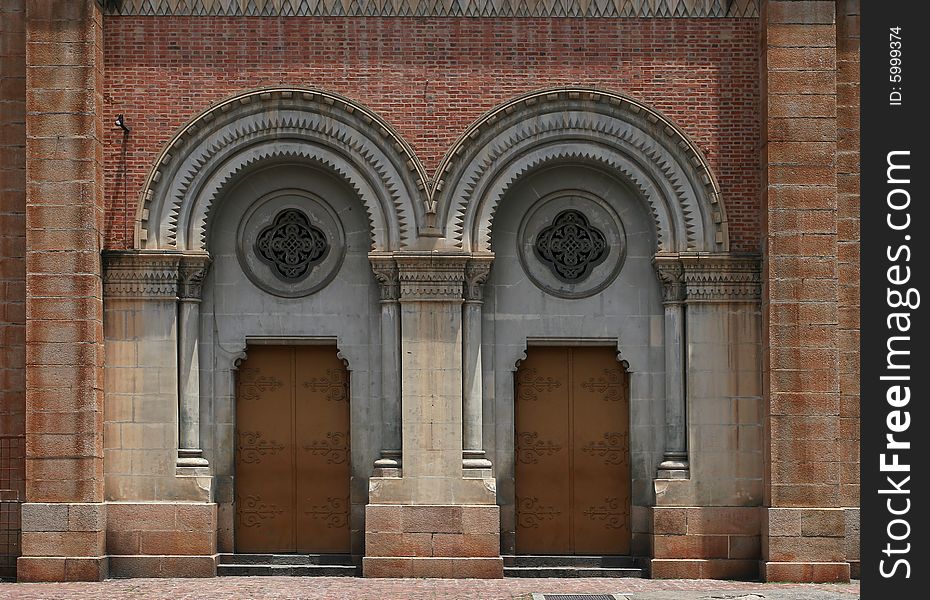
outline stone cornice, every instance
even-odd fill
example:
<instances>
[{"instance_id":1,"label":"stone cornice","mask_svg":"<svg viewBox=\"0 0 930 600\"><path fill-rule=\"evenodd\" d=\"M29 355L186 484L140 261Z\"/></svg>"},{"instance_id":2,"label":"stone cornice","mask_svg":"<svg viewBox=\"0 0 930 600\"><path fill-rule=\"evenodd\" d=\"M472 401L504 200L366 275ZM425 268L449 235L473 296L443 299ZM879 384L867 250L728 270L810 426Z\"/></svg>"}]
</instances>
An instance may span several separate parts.
<instances>
[{"instance_id":1,"label":"stone cornice","mask_svg":"<svg viewBox=\"0 0 930 600\"><path fill-rule=\"evenodd\" d=\"M548 17L591 18L655 17L660 18L697 18L718 17L757 18L759 14L758 0L444 0L118 0L102 1L108 15L141 16L224 16L385 17L543 18Z\"/></svg>"},{"instance_id":2,"label":"stone cornice","mask_svg":"<svg viewBox=\"0 0 930 600\"><path fill-rule=\"evenodd\" d=\"M467 255L425 252L413 254L395 255L397 261L400 289L400 301L428 301L461 302L463 298L463 288L465 280L465 268L469 259Z\"/></svg>"}]
</instances>

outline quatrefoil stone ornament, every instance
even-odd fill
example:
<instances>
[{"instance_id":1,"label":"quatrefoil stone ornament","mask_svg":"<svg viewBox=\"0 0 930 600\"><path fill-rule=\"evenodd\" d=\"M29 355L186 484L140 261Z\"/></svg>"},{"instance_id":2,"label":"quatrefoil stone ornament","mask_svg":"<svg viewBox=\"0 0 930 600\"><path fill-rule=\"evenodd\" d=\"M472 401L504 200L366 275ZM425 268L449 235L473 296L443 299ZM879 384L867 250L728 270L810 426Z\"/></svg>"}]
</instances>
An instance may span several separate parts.
<instances>
[{"instance_id":1,"label":"quatrefoil stone ornament","mask_svg":"<svg viewBox=\"0 0 930 600\"><path fill-rule=\"evenodd\" d=\"M308 217L298 209L286 209L277 214L273 223L261 230L255 242L255 252L272 267L277 276L287 281L297 281L308 275L316 265L325 259L329 251L329 245L324 232L310 223Z\"/></svg>"},{"instance_id":2,"label":"quatrefoil stone ornament","mask_svg":"<svg viewBox=\"0 0 930 600\"><path fill-rule=\"evenodd\" d=\"M559 213L550 226L545 228L537 235L534 250L537 256L548 265L554 275L562 281L572 283L584 280L595 266L604 261L607 256L609 248L604 234L598 229L592 226L581 212L569 209Z\"/></svg>"}]
</instances>

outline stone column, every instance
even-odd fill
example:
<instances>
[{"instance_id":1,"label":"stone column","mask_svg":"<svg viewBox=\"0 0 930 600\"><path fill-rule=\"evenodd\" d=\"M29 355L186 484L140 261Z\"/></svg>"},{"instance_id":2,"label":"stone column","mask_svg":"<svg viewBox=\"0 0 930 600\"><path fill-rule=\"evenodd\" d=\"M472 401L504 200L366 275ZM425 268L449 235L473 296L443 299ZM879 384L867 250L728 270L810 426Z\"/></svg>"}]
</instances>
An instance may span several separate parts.
<instances>
[{"instance_id":1,"label":"stone column","mask_svg":"<svg viewBox=\"0 0 930 600\"><path fill-rule=\"evenodd\" d=\"M463 320L463 465L467 475L490 476L491 463L483 449L483 419L482 415L483 403L482 358L481 348L482 344L481 326L483 297L483 285L487 280L494 256L474 257L467 262L465 273Z\"/></svg>"},{"instance_id":2,"label":"stone column","mask_svg":"<svg viewBox=\"0 0 930 600\"><path fill-rule=\"evenodd\" d=\"M47 0L26 3L26 351L26 501L22 510L22 555L17 562L19 581L68 580L100 580L107 576L103 463L103 315L100 246L103 229L104 201L102 153L103 99L102 17L96 0Z\"/></svg>"},{"instance_id":3,"label":"stone column","mask_svg":"<svg viewBox=\"0 0 930 600\"><path fill-rule=\"evenodd\" d=\"M684 276L683 267L677 257L656 257L654 264L663 288L666 397L665 402L666 424L666 448L663 459L658 468L657 477L661 479L688 479L689 473L686 415L685 341L684 286Z\"/></svg>"},{"instance_id":4,"label":"stone column","mask_svg":"<svg viewBox=\"0 0 930 600\"><path fill-rule=\"evenodd\" d=\"M368 577L503 577L503 563L500 556L499 511L493 478L463 478L463 289L468 255L427 251L396 254L400 287L402 423L403 477L371 477L366 515L366 555L363 561L363 573Z\"/></svg>"},{"instance_id":5,"label":"stone column","mask_svg":"<svg viewBox=\"0 0 930 600\"><path fill-rule=\"evenodd\" d=\"M203 455L200 440L200 379L199 358L200 306L202 294L202 284L211 258L205 254L182 255L179 267L178 304L178 356L179 440L177 466L183 468L201 468L209 466Z\"/></svg>"},{"instance_id":6,"label":"stone column","mask_svg":"<svg viewBox=\"0 0 930 600\"><path fill-rule=\"evenodd\" d=\"M381 322L381 388L382 410L382 445L381 456L375 462L375 477L400 477L402 464L401 441L401 389L400 384L401 370L399 353L400 333L398 271L393 257L371 255L370 259L372 267L380 288Z\"/></svg>"},{"instance_id":7,"label":"stone column","mask_svg":"<svg viewBox=\"0 0 930 600\"><path fill-rule=\"evenodd\" d=\"M762 208L764 267L763 315L765 443L770 465L765 474L762 543L762 578L769 581L848 581L851 575L845 547L845 513L841 497L843 463L840 389L839 284L837 202L837 93L835 1L762 2L761 60L763 99L762 157L763 179Z\"/></svg>"}]
</instances>

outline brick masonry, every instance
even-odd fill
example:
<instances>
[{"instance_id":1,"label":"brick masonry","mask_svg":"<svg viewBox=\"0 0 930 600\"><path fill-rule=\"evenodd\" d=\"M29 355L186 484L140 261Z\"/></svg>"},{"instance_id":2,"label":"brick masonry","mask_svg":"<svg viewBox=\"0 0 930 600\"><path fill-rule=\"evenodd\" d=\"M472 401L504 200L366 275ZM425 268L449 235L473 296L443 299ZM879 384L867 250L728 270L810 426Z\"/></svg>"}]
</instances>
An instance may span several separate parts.
<instances>
[{"instance_id":1,"label":"brick masonry","mask_svg":"<svg viewBox=\"0 0 930 600\"><path fill-rule=\"evenodd\" d=\"M106 82L105 112L107 123L123 112L132 131L125 143L119 129L106 129L107 247L130 248L140 189L159 152L183 124L219 100L243 91L269 85L316 87L350 97L379 113L412 145L430 174L464 129L489 109L528 91L554 85L591 85L624 92L661 110L689 133L706 155L719 180L727 209L733 250L758 252L759 158L758 19L481 19L331 18L108 17L105 30Z\"/></svg>"},{"instance_id":2,"label":"brick masonry","mask_svg":"<svg viewBox=\"0 0 930 600\"><path fill-rule=\"evenodd\" d=\"M767 92L763 102L763 245L765 249L763 304L763 372L766 407L766 463L765 507L762 522L762 577L767 580L848 580L850 569L846 560L843 486L842 433L840 374L843 335L840 324L842 261L838 253L839 221L837 186L839 168L838 111L837 32L834 1L771 1L762 4L762 74Z\"/></svg>"}]
</instances>

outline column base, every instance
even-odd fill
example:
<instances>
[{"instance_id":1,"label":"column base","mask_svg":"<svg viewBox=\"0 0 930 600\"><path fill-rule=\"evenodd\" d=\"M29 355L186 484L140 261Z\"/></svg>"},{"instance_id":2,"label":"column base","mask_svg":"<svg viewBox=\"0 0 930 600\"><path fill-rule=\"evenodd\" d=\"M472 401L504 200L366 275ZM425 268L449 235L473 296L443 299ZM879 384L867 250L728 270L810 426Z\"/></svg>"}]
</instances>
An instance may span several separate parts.
<instances>
[{"instance_id":1,"label":"column base","mask_svg":"<svg viewBox=\"0 0 930 600\"><path fill-rule=\"evenodd\" d=\"M661 463L658 465L657 476L658 479L690 479L690 470L688 456L686 452L666 452Z\"/></svg>"},{"instance_id":2,"label":"column base","mask_svg":"<svg viewBox=\"0 0 930 600\"><path fill-rule=\"evenodd\" d=\"M846 562L781 562L763 561L760 565L760 575L763 581L770 582L826 583L850 582L850 564Z\"/></svg>"},{"instance_id":3,"label":"column base","mask_svg":"<svg viewBox=\"0 0 930 600\"><path fill-rule=\"evenodd\" d=\"M374 466L373 477L398 478L402 477L402 454L400 450L382 450L380 458L375 461Z\"/></svg>"},{"instance_id":4,"label":"column base","mask_svg":"<svg viewBox=\"0 0 930 600\"><path fill-rule=\"evenodd\" d=\"M177 467L203 467L205 468L209 466L207 459L203 458L201 449L179 449L178 452Z\"/></svg>"}]
</instances>

